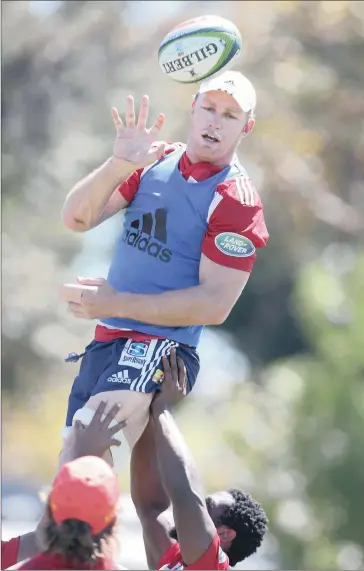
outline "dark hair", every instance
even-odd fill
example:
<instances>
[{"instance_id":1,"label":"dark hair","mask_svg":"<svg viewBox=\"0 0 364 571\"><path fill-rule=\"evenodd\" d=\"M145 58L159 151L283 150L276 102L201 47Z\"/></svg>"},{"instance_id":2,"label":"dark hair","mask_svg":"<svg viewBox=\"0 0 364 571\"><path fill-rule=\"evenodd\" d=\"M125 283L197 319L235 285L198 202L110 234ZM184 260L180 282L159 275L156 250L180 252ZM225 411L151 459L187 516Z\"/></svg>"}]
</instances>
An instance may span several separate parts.
<instances>
[{"instance_id":1,"label":"dark hair","mask_svg":"<svg viewBox=\"0 0 364 571\"><path fill-rule=\"evenodd\" d=\"M224 525L234 530L236 535L229 548L225 550L229 558L230 565L234 566L241 561L253 554L261 544L268 525L268 520L266 515L260 504L249 495L236 488L228 490L235 500L231 506L227 507L216 526L220 525Z\"/></svg>"},{"instance_id":2,"label":"dark hair","mask_svg":"<svg viewBox=\"0 0 364 571\"><path fill-rule=\"evenodd\" d=\"M100 557L104 556L107 542L113 534L115 526L115 521L113 522L100 533L96 535L91 535L91 527L86 523L79 520L73 519L66 520L58 525L53 518L51 511L48 504L44 523L39 527L38 536L40 545L43 551L60 554L65 559L75 564L90 565L94 565Z\"/></svg>"}]
</instances>

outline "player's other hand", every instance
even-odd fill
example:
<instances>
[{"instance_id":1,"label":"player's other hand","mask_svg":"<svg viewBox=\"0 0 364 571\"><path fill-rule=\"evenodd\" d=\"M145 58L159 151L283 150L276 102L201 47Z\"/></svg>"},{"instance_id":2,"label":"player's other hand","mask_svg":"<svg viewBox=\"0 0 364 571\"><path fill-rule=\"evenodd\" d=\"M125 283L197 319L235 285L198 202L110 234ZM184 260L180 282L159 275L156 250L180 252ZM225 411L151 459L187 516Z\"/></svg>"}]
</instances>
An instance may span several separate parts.
<instances>
[{"instance_id":1,"label":"player's other hand","mask_svg":"<svg viewBox=\"0 0 364 571\"><path fill-rule=\"evenodd\" d=\"M98 319L111 317L115 317L115 305L117 292L114 289L104 278L83 278L79 277L76 284L63 284L60 289L60 296L62 300L67 302L69 311L77 318L92 319Z\"/></svg>"},{"instance_id":2,"label":"player's other hand","mask_svg":"<svg viewBox=\"0 0 364 571\"><path fill-rule=\"evenodd\" d=\"M152 404L152 409L171 408L176 405L185 397L187 384L186 371L183 360L176 355L176 349L172 348L169 358L165 357L162 358L164 373L164 379L162 385L161 390L157 392Z\"/></svg>"},{"instance_id":3,"label":"player's other hand","mask_svg":"<svg viewBox=\"0 0 364 571\"><path fill-rule=\"evenodd\" d=\"M151 128L147 128L148 115L149 111L149 97L144 95L141 102L138 119L136 123L135 117L134 100L133 96L129 95L126 100L125 125L123 122L116 107L112 108L111 113L116 131L116 137L113 149L113 156L117 159L121 159L131 164L135 170L145 167L162 158L165 148L165 143L156 143L157 139L165 121L165 117L161 112Z\"/></svg>"},{"instance_id":4,"label":"player's other hand","mask_svg":"<svg viewBox=\"0 0 364 571\"><path fill-rule=\"evenodd\" d=\"M120 441L114 438L114 435L126 426L126 421L120 421L116 424L110 427L110 422L115 421L120 409L120 405L113 405L103 419L107 403L102 400L97 408L93 417L89 425L85 426L79 421L75 422L73 433L73 443L74 459L84 456L94 456L103 457L106 451L112 446L120 446Z\"/></svg>"}]
</instances>

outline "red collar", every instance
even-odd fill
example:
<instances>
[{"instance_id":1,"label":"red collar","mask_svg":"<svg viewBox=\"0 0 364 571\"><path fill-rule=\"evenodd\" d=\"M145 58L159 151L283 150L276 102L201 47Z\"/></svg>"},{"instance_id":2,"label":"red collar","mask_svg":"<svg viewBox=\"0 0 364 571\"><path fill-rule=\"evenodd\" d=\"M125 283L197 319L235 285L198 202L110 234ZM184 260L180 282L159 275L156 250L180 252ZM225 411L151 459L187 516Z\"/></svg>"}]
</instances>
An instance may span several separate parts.
<instances>
[{"instance_id":1,"label":"red collar","mask_svg":"<svg viewBox=\"0 0 364 571\"><path fill-rule=\"evenodd\" d=\"M223 170L224 167L217 166L212 164L208 162L202 162L192 163L188 157L186 152L184 152L180 159L179 166L180 171L183 176L187 181L191 175L197 182L201 182Z\"/></svg>"}]
</instances>

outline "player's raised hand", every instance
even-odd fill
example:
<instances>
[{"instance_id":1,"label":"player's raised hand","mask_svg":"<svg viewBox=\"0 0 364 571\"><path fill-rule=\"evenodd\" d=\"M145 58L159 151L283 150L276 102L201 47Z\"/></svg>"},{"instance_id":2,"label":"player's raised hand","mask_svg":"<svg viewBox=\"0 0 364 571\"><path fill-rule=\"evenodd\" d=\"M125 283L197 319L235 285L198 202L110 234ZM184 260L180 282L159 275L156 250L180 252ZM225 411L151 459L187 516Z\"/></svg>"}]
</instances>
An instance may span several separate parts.
<instances>
[{"instance_id":1,"label":"player's raised hand","mask_svg":"<svg viewBox=\"0 0 364 571\"><path fill-rule=\"evenodd\" d=\"M119 446L121 442L113 437L121 430L126 426L126 421L117 421L118 414L120 410L120 406L115 403L105 415L105 411L107 406L106 402L101 401L97 408L93 417L89 425L83 426L80 421L76 421L74 428L74 436L73 449L72 453L74 458L91 455L102 457L110 446Z\"/></svg>"},{"instance_id":2,"label":"player's raised hand","mask_svg":"<svg viewBox=\"0 0 364 571\"><path fill-rule=\"evenodd\" d=\"M157 392L152 404L152 409L169 408L179 404L182 399L186 396L187 388L187 381L185 365L182 359L176 355L176 349L172 348L169 358L167 357L162 358L164 374L164 378L161 390Z\"/></svg>"},{"instance_id":3,"label":"player's raised hand","mask_svg":"<svg viewBox=\"0 0 364 571\"><path fill-rule=\"evenodd\" d=\"M149 97L144 95L141 102L138 118L136 122L133 96L129 95L126 100L125 125L120 117L117 108L113 107L111 113L116 131L116 138L114 144L113 153L114 157L130 162L136 169L145 167L151 164L163 156L165 147L164 143L155 144L157 140L160 140L159 135L165 120L164 114L160 113L151 128L147 127L149 108Z\"/></svg>"}]
</instances>

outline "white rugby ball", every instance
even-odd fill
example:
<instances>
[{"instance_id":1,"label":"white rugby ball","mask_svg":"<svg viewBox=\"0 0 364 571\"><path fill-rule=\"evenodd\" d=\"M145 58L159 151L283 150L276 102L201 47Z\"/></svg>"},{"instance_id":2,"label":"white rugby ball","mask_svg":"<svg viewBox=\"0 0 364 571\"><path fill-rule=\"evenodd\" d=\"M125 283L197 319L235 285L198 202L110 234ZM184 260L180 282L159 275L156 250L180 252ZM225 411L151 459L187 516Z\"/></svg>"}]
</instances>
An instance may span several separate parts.
<instances>
[{"instance_id":1,"label":"white rugby ball","mask_svg":"<svg viewBox=\"0 0 364 571\"><path fill-rule=\"evenodd\" d=\"M199 82L215 74L232 62L239 53L242 46L242 39L239 31L233 23L226 19L219 16L204 16L186 21L172 29L163 40L158 51L159 64L163 72L174 81L187 84Z\"/></svg>"}]
</instances>

